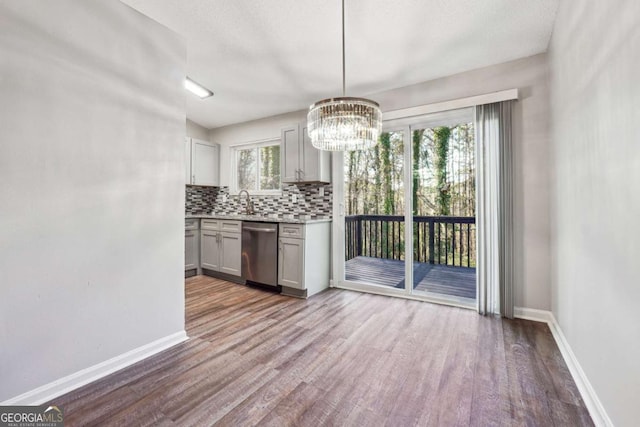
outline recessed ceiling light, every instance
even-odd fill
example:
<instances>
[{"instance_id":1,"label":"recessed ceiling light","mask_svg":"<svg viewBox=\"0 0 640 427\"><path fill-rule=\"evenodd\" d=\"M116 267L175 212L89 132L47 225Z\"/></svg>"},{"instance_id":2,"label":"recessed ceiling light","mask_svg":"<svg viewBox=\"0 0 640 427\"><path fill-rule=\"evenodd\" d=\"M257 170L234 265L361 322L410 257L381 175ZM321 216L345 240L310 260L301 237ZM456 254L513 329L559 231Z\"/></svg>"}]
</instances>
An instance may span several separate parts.
<instances>
[{"instance_id":1,"label":"recessed ceiling light","mask_svg":"<svg viewBox=\"0 0 640 427\"><path fill-rule=\"evenodd\" d=\"M202 99L204 99L208 97L213 96L213 92L192 80L188 77L186 77L184 85L185 85L185 88L195 95Z\"/></svg>"}]
</instances>

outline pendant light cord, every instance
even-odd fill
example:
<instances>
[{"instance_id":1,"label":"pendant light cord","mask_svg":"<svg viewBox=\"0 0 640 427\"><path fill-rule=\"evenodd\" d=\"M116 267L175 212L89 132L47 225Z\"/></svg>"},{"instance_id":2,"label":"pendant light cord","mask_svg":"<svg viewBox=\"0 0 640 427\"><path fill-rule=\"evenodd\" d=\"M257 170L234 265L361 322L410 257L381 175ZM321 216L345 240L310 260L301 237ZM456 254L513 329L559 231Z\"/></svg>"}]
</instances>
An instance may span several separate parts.
<instances>
[{"instance_id":1,"label":"pendant light cord","mask_svg":"<svg viewBox=\"0 0 640 427\"><path fill-rule=\"evenodd\" d=\"M346 96L346 81L345 60L345 4L344 6L345 0L342 0L342 75L343 97Z\"/></svg>"}]
</instances>

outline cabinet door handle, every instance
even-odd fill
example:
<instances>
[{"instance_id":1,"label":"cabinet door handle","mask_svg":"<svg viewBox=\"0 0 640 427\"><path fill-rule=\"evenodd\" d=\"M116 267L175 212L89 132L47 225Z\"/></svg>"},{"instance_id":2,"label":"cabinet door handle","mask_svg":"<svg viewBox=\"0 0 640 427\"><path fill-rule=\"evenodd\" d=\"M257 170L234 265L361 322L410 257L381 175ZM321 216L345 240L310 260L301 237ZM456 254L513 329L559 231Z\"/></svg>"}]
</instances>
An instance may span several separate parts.
<instances>
[{"instance_id":1,"label":"cabinet door handle","mask_svg":"<svg viewBox=\"0 0 640 427\"><path fill-rule=\"evenodd\" d=\"M195 184L195 174L193 174L192 177L191 183L194 184Z\"/></svg>"},{"instance_id":2,"label":"cabinet door handle","mask_svg":"<svg viewBox=\"0 0 640 427\"><path fill-rule=\"evenodd\" d=\"M258 232L270 233L274 233L278 230L274 229L261 228L247 227L243 227L243 230L255 231Z\"/></svg>"}]
</instances>

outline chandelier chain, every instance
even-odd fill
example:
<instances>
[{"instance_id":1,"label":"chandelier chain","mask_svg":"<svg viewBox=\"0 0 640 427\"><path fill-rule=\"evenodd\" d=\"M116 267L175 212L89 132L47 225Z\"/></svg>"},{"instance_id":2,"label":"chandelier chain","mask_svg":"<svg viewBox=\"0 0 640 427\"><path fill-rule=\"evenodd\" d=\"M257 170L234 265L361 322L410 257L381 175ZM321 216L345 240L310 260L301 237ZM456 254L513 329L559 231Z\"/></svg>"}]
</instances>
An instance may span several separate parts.
<instances>
[{"instance_id":1,"label":"chandelier chain","mask_svg":"<svg viewBox=\"0 0 640 427\"><path fill-rule=\"evenodd\" d=\"M377 143L382 127L382 115L378 104L368 99L351 97L346 97L346 60L345 37L345 0L341 0L342 28L342 97L331 98L322 100L311 105L307 117L307 131L313 147L321 150L334 151L347 151L369 149Z\"/></svg>"},{"instance_id":2,"label":"chandelier chain","mask_svg":"<svg viewBox=\"0 0 640 427\"><path fill-rule=\"evenodd\" d=\"M342 93L343 97L346 96L346 72L345 49L345 0L342 0Z\"/></svg>"}]
</instances>

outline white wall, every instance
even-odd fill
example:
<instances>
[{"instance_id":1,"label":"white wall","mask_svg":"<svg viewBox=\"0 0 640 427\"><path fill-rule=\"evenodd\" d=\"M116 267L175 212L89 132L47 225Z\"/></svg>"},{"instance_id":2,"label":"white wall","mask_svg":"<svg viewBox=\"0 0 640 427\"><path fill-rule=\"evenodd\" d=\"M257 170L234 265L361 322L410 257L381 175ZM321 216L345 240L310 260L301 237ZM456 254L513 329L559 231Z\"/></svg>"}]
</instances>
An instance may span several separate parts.
<instances>
[{"instance_id":1,"label":"white wall","mask_svg":"<svg viewBox=\"0 0 640 427\"><path fill-rule=\"evenodd\" d=\"M553 311L572 349L614 424L618 426L638 425L640 417L640 308L640 271L637 264L640 259L640 143L638 127L640 123L640 25L640 3L636 0L620 0L609 2L578 1L561 2L551 43L552 135L551 151L553 162L551 217L552 231L552 291Z\"/></svg>"},{"instance_id":2,"label":"white wall","mask_svg":"<svg viewBox=\"0 0 640 427\"><path fill-rule=\"evenodd\" d=\"M515 169L515 227L516 244L515 271L516 283L515 306L547 310L551 309L549 277L549 236L548 185L549 103L547 57L545 53L531 57L402 88L371 95L371 98L379 102L383 112L514 88L519 88L521 98L516 104L513 117ZM280 136L280 128L306 119L306 110L269 118L210 130L211 141L221 143L221 185L228 185L230 173L226 147L231 144Z\"/></svg>"},{"instance_id":3,"label":"white wall","mask_svg":"<svg viewBox=\"0 0 640 427\"><path fill-rule=\"evenodd\" d=\"M202 126L188 119L186 121L186 136L189 137L207 141L209 140L209 130Z\"/></svg>"},{"instance_id":4,"label":"white wall","mask_svg":"<svg viewBox=\"0 0 640 427\"><path fill-rule=\"evenodd\" d=\"M54 2L0 1L0 402L153 341L184 330L183 259L184 180L182 143L185 131L184 82L186 54L182 40L162 26L117 1L58 0Z\"/></svg>"}]
</instances>

